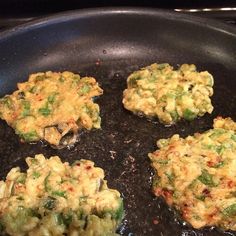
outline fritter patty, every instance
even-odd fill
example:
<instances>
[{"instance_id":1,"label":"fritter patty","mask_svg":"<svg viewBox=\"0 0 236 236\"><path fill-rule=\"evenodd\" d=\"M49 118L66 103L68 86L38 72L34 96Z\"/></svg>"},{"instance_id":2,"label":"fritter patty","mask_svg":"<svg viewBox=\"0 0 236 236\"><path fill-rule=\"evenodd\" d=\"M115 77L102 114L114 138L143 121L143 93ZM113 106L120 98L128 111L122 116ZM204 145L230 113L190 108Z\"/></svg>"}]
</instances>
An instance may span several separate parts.
<instances>
[{"instance_id":1,"label":"fritter patty","mask_svg":"<svg viewBox=\"0 0 236 236\"><path fill-rule=\"evenodd\" d=\"M117 235L115 232L123 217L123 202L119 192L113 189L109 189L104 178L104 172L101 168L95 167L93 161L85 160L76 161L71 167L68 162L62 163L58 155L47 159L41 154L33 158L27 157L26 161L29 167L26 173L20 171L19 167L13 168L8 174L5 182L0 180L0 224L1 236L5 232L13 236L40 236L44 235L53 236L60 236L64 235L73 236L79 235L84 236L90 236Z\"/></svg>"},{"instance_id":2,"label":"fritter patty","mask_svg":"<svg viewBox=\"0 0 236 236\"><path fill-rule=\"evenodd\" d=\"M214 81L212 75L206 71L202 72L197 72L195 65L182 64L178 70L174 70L169 64L165 63L166 64L153 64L132 73L127 80L127 88L123 94L123 103L125 108L137 114L143 114L148 117L157 117L163 124L172 124L184 117L185 120L192 120L198 116L203 116L206 112L211 113L213 109L210 98L213 94L213 85Z\"/></svg>"},{"instance_id":3,"label":"fritter patty","mask_svg":"<svg viewBox=\"0 0 236 236\"><path fill-rule=\"evenodd\" d=\"M41 140L45 140L49 143L57 147L72 144L76 141L78 130L84 128L89 130L93 128L100 128L99 106L93 102L93 98L102 94L103 92L94 78L90 77L80 77L80 75L69 72L58 73L49 71L45 73L38 73L30 75L28 81L23 83L18 83L18 90L11 94L0 99L0 117L5 120L9 125L15 129L16 134L18 134L23 141L30 142Z\"/></svg>"},{"instance_id":4,"label":"fritter patty","mask_svg":"<svg viewBox=\"0 0 236 236\"><path fill-rule=\"evenodd\" d=\"M224 119L219 116L214 122L214 128L207 131L201 134L197 133L186 138L180 138L177 134L168 139L160 139L157 143L159 149L149 155L156 173L153 183L153 191L156 196L162 196L168 204L174 206L181 214L184 220L188 222L195 228L200 228L206 226L218 226L227 229L236 230L236 123L229 118Z\"/></svg>"}]
</instances>

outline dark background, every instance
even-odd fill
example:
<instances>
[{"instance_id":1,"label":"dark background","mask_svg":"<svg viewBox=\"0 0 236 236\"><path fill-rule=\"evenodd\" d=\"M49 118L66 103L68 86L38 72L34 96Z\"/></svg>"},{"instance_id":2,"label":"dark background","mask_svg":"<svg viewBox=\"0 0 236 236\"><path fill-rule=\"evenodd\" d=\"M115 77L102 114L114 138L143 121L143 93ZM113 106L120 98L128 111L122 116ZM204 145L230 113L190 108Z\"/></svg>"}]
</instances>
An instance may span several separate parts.
<instances>
[{"instance_id":1,"label":"dark background","mask_svg":"<svg viewBox=\"0 0 236 236\"><path fill-rule=\"evenodd\" d=\"M212 7L216 8L225 7L236 7L236 0L212 0L208 1L204 0L178 0L174 1L168 0L158 0L154 1L146 0L102 0L98 1L90 0L0 0L0 14L7 13L16 13L18 14L24 12L52 12L63 10L70 10L80 8L96 7L107 6L145 6L163 8L199 8Z\"/></svg>"},{"instance_id":2,"label":"dark background","mask_svg":"<svg viewBox=\"0 0 236 236\"><path fill-rule=\"evenodd\" d=\"M104 168L110 186L119 189L124 195L127 216L124 222L124 235L140 230L135 228L139 219L143 220L145 233L136 235L158 235L151 232L154 228L159 235L172 236L177 235L200 236L233 235L214 230L193 231L189 225L182 225L161 199L154 198L150 193L151 183L151 170L149 161L146 157L146 153L155 149L155 139L166 137L178 132L183 136L199 131L206 130L211 127L212 117L221 114L235 118L235 93L231 93L235 88L235 62L231 67L224 59L234 58L235 46L235 41L231 44L228 40L229 35L225 34L221 31L216 34L214 28L206 29L195 35L200 35L202 40L198 37L193 37L193 33L198 27L192 30L192 24L175 25L178 20L173 21L173 26L163 36L173 35L177 28L182 31L181 38L167 37L170 41L162 40L164 51L160 51L157 46L159 37L156 25L151 25L146 22L137 26L135 30L136 21L129 27L111 28L115 36L114 41L104 40L108 19L103 22L91 21L90 27L82 27L85 37L91 26L95 36L92 40L77 41L81 37L73 36L77 31L73 29L79 25L59 25L53 30L46 30L35 31L34 35L21 35L0 45L0 55L2 71L0 79L4 82L5 75L16 81L8 80L8 86L12 86L31 71L45 71L46 69L61 70L65 68L72 71L76 71L80 68L82 73L91 75L97 78L101 78L102 86L106 92L100 100L103 124L102 134L98 131L94 131L89 134L81 135L80 145L85 148L75 148L69 152L65 150L56 151L39 143L33 146L26 144L20 144L18 138L10 127L0 121L0 156L9 158L1 158L1 176L5 176L8 171L14 166L23 165L25 156L32 156L36 153L42 153L46 156L57 155L71 162L79 156L93 160L100 151L96 164ZM214 96L215 112L213 116L205 116L201 119L197 119L190 125L184 122L168 128L161 126L156 130L156 124L134 116L130 113L124 111L120 102L122 98L122 91L125 87L125 80L129 73L160 58L173 64L180 63L179 56L183 62L190 61L203 68L207 68L215 75L217 89ZM37 0L0 0L0 31L35 18L63 11L85 8L111 6L142 6L168 9L173 11L177 8L187 13L218 19L231 24L235 24L235 11L222 11L218 8L227 7L236 7L236 1L195 1L191 0L173 1L113 1ZM128 60L115 61L117 54L110 54L118 49L113 47L114 43L127 51ZM153 43L152 47L138 34L147 26L151 32L157 32L156 34L149 34ZM133 56L139 57L140 49L142 55L146 55L147 61L135 61ZM128 42L139 42L128 45L121 35L130 35ZM105 61L98 66L96 64L98 54ZM114 161L110 157L110 150L116 151L116 157ZM54 63L53 59L58 52L62 52L61 57ZM153 227L152 219L158 219L161 223ZM91 45L95 45L93 54L87 52ZM5 89L9 87L3 82L1 92L5 94ZM94 62L86 64L82 67L84 59ZM139 211L138 207L145 207L145 213ZM221 78L227 78L228 83L222 83ZM203 11L202 8L211 8L213 11ZM197 12L188 12L189 9L197 9ZM105 59L112 56L114 61ZM116 25L116 21L112 24L110 17L109 24ZM63 35L59 32L72 32ZM118 116L120 124L115 121ZM179 43L177 48L173 42ZM193 46L187 42L195 42ZM161 209L155 213L153 209ZM132 49L133 44L138 50ZM223 54L214 53L218 50ZM82 47L86 52L80 52ZM119 32L124 29L125 34ZM132 140L131 144L125 142ZM165 51L168 44L169 50ZM144 204L139 206L139 201ZM86 47L80 43L86 43ZM205 47L212 45L217 47ZM108 105L105 101L111 101ZM104 28L102 32L100 26ZM105 48L107 53L103 53ZM130 66L135 64L135 68ZM221 98L225 95L225 100Z\"/></svg>"},{"instance_id":3,"label":"dark background","mask_svg":"<svg viewBox=\"0 0 236 236\"><path fill-rule=\"evenodd\" d=\"M174 1L168 0L158 0L154 1L146 0L104 0L97 1L91 0L43 0L0 0L0 7L11 7L12 12L29 11L40 9L44 11L46 7L49 11L60 10L62 7L68 10L78 8L100 6L112 6L116 5L121 6L151 6L165 8L169 8L182 7L186 8L201 7L219 7L232 6L236 6L236 0L217 0L211 1L213 0L208 1L204 0L178 0ZM1 9L0 13L4 12L4 9Z\"/></svg>"},{"instance_id":4,"label":"dark background","mask_svg":"<svg viewBox=\"0 0 236 236\"><path fill-rule=\"evenodd\" d=\"M89 0L24 0L0 0L0 30L6 29L13 26L29 21L35 18L47 15L64 11L86 8L96 7L117 6L135 6L168 9L172 10L176 9L180 9L189 14L197 15L212 18L216 18L227 23L234 24L236 25L236 1L234 0L212 0L208 1L204 0L158 0L154 1L146 0L101 0L99 1ZM223 11L219 8L227 8L235 8L234 10ZM213 11L203 11L204 8L211 8ZM197 9L197 12L189 12L189 9Z\"/></svg>"}]
</instances>

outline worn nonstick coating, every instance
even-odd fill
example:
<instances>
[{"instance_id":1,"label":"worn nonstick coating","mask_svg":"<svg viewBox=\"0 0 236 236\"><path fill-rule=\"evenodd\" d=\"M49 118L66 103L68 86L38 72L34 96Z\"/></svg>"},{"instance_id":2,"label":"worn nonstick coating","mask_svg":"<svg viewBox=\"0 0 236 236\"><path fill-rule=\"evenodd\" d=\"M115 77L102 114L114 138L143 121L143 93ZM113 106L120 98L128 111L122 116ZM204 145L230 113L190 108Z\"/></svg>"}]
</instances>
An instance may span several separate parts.
<instances>
[{"instance_id":1,"label":"worn nonstick coating","mask_svg":"<svg viewBox=\"0 0 236 236\"><path fill-rule=\"evenodd\" d=\"M236 119L235 111L236 107L236 29L213 21L152 9L109 8L105 9L85 10L67 13L40 20L11 30L0 35L0 96L12 92L16 87L16 82L25 81L30 73L49 70L58 71L67 70L96 77L104 91L104 95L97 99L101 109L102 129L82 133L79 142L71 149L56 150L40 142L36 144L22 144L11 128L7 126L5 122L0 122L0 175L2 179L13 166L20 166L26 168L24 158L41 152L48 157L52 155L58 155L64 160L71 162L77 159L84 158L93 160L96 164L104 169L110 187L116 188L121 192L124 199L126 214L123 226L120 231L124 235L161 235L165 236L222 235L227 234L217 229L193 230L190 226L179 221L176 214L168 208L164 201L153 196L151 192L151 178L153 174L147 154L156 149L155 143L157 139L169 137L176 133L184 136L209 129L212 125L212 119L219 115ZM159 123L135 116L122 107L122 92L126 86L126 79L128 74L142 66L147 65L154 62L167 62L175 66L184 63L195 63L199 70L207 70L213 74L215 79L213 102L215 108L213 114L207 115L192 122L181 122L171 127L165 127Z\"/></svg>"}]
</instances>

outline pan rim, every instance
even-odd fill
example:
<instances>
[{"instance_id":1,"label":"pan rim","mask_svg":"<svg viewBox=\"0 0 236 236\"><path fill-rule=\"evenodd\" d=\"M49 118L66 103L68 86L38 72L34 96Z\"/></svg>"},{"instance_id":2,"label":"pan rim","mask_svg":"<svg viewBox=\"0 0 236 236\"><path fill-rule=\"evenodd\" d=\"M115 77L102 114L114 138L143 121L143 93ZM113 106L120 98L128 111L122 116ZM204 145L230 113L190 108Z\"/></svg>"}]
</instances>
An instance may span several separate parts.
<instances>
[{"instance_id":1,"label":"pan rim","mask_svg":"<svg viewBox=\"0 0 236 236\"><path fill-rule=\"evenodd\" d=\"M90 17L95 17L107 15L142 15L163 18L163 19L174 20L181 22L192 23L190 24L196 25L226 34L236 38L236 30L235 26L225 23L215 19L211 19L187 14L164 9L147 7L100 7L96 8L88 8L73 10L52 14L38 18L28 22L0 32L0 42L8 39L22 33L39 28L45 27L50 25L63 23L71 20L75 20L84 19Z\"/></svg>"}]
</instances>

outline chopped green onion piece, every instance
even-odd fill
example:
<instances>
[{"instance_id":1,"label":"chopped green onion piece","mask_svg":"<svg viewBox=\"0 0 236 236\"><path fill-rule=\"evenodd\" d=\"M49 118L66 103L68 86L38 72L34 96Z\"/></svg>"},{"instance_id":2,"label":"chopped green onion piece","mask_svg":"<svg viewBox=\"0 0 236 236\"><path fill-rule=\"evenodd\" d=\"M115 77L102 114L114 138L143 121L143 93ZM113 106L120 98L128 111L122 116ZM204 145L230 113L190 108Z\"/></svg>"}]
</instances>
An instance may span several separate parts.
<instances>
[{"instance_id":1,"label":"chopped green onion piece","mask_svg":"<svg viewBox=\"0 0 236 236\"><path fill-rule=\"evenodd\" d=\"M23 100L22 102L23 108L22 115L21 113L22 117L24 117L31 115L30 114L30 109L31 105L29 101Z\"/></svg>"},{"instance_id":2,"label":"chopped green onion piece","mask_svg":"<svg viewBox=\"0 0 236 236\"><path fill-rule=\"evenodd\" d=\"M29 91L30 93L34 94L36 92L37 88L38 87L34 86L30 88Z\"/></svg>"},{"instance_id":3,"label":"chopped green onion piece","mask_svg":"<svg viewBox=\"0 0 236 236\"><path fill-rule=\"evenodd\" d=\"M185 109L183 113L184 120L185 119L189 121L191 121L196 118L197 115L192 111L189 109Z\"/></svg>"},{"instance_id":4,"label":"chopped green onion piece","mask_svg":"<svg viewBox=\"0 0 236 236\"><path fill-rule=\"evenodd\" d=\"M73 217L71 213L66 213L68 214L63 214L62 217L64 225L68 226L67 227L71 224Z\"/></svg>"},{"instance_id":5,"label":"chopped green onion piece","mask_svg":"<svg viewBox=\"0 0 236 236\"><path fill-rule=\"evenodd\" d=\"M225 165L224 161L222 161L213 166L213 168L219 168Z\"/></svg>"},{"instance_id":6,"label":"chopped green onion piece","mask_svg":"<svg viewBox=\"0 0 236 236\"><path fill-rule=\"evenodd\" d=\"M54 93L50 95L49 95L47 100L49 100L47 101L51 104L55 102L56 95L58 95L58 93Z\"/></svg>"},{"instance_id":7,"label":"chopped green onion piece","mask_svg":"<svg viewBox=\"0 0 236 236\"><path fill-rule=\"evenodd\" d=\"M174 178L175 180L175 175L173 173L169 173L165 172L166 177L167 175L168 181L171 183L169 184L173 184Z\"/></svg>"},{"instance_id":8,"label":"chopped green onion piece","mask_svg":"<svg viewBox=\"0 0 236 236\"><path fill-rule=\"evenodd\" d=\"M178 115L177 111L172 111L171 113L170 111L171 118L172 116L173 121L177 121L179 119L179 115Z\"/></svg>"},{"instance_id":9,"label":"chopped green onion piece","mask_svg":"<svg viewBox=\"0 0 236 236\"><path fill-rule=\"evenodd\" d=\"M65 80L63 76L62 75L59 79L59 82L63 83Z\"/></svg>"},{"instance_id":10,"label":"chopped green onion piece","mask_svg":"<svg viewBox=\"0 0 236 236\"><path fill-rule=\"evenodd\" d=\"M217 136L221 136L220 135L225 133L225 130L223 129L214 129L213 131L212 129L212 134L208 137L214 138L219 137Z\"/></svg>"},{"instance_id":11,"label":"chopped green onion piece","mask_svg":"<svg viewBox=\"0 0 236 236\"><path fill-rule=\"evenodd\" d=\"M209 174L209 173L205 168L204 170L203 168L202 173L198 178L198 180L202 182L204 184L211 187L216 187L217 185L213 180L213 175Z\"/></svg>"},{"instance_id":12,"label":"chopped green onion piece","mask_svg":"<svg viewBox=\"0 0 236 236\"><path fill-rule=\"evenodd\" d=\"M16 179L16 183L18 183L25 184L26 176L26 174L22 174Z\"/></svg>"},{"instance_id":13,"label":"chopped green onion piece","mask_svg":"<svg viewBox=\"0 0 236 236\"><path fill-rule=\"evenodd\" d=\"M41 175L39 172L35 171L31 174L33 175L33 179L34 177L35 179L40 177Z\"/></svg>"},{"instance_id":14,"label":"chopped green onion piece","mask_svg":"<svg viewBox=\"0 0 236 236\"><path fill-rule=\"evenodd\" d=\"M169 66L168 63L161 63L163 64L158 64L158 69L161 70Z\"/></svg>"},{"instance_id":15,"label":"chopped green onion piece","mask_svg":"<svg viewBox=\"0 0 236 236\"><path fill-rule=\"evenodd\" d=\"M36 75L35 81L38 82L38 81L42 81L47 77L44 75L38 75L37 77Z\"/></svg>"},{"instance_id":16,"label":"chopped green onion piece","mask_svg":"<svg viewBox=\"0 0 236 236\"><path fill-rule=\"evenodd\" d=\"M0 99L1 104L2 103L10 109L13 107L13 103L12 99L8 96L3 97L5 98Z\"/></svg>"},{"instance_id":17,"label":"chopped green onion piece","mask_svg":"<svg viewBox=\"0 0 236 236\"><path fill-rule=\"evenodd\" d=\"M234 133L231 137L232 140L236 142L236 135Z\"/></svg>"},{"instance_id":18,"label":"chopped green onion piece","mask_svg":"<svg viewBox=\"0 0 236 236\"><path fill-rule=\"evenodd\" d=\"M44 108L40 108L38 111L41 115L45 116L45 117L51 114L51 109L47 107L42 107Z\"/></svg>"},{"instance_id":19,"label":"chopped green onion piece","mask_svg":"<svg viewBox=\"0 0 236 236\"><path fill-rule=\"evenodd\" d=\"M59 196L64 198L68 198L66 196L66 191L52 191L52 195Z\"/></svg>"},{"instance_id":20,"label":"chopped green onion piece","mask_svg":"<svg viewBox=\"0 0 236 236\"><path fill-rule=\"evenodd\" d=\"M18 134L21 138L27 142L35 141L39 139L38 134L37 135L36 131L26 132L28 133L23 133L17 130L16 129L16 134Z\"/></svg>"},{"instance_id":21,"label":"chopped green onion piece","mask_svg":"<svg viewBox=\"0 0 236 236\"><path fill-rule=\"evenodd\" d=\"M233 204L224 209L222 213L226 216L229 217L235 216L236 214L236 203Z\"/></svg>"},{"instance_id":22,"label":"chopped green onion piece","mask_svg":"<svg viewBox=\"0 0 236 236\"><path fill-rule=\"evenodd\" d=\"M89 85L85 84L79 91L79 93L78 91L79 95L83 95L89 92L91 88Z\"/></svg>"},{"instance_id":23,"label":"chopped green onion piece","mask_svg":"<svg viewBox=\"0 0 236 236\"><path fill-rule=\"evenodd\" d=\"M128 83L129 86L134 87L137 85L137 81L142 79L142 78L138 76L139 77L133 77L129 78Z\"/></svg>"},{"instance_id":24,"label":"chopped green onion piece","mask_svg":"<svg viewBox=\"0 0 236 236\"><path fill-rule=\"evenodd\" d=\"M165 159L166 160L161 159L163 160L155 160L155 162L156 162L163 165L168 164L169 160Z\"/></svg>"},{"instance_id":25,"label":"chopped green onion piece","mask_svg":"<svg viewBox=\"0 0 236 236\"><path fill-rule=\"evenodd\" d=\"M197 196L195 196L195 198L201 201L204 201L206 197L207 196L201 195Z\"/></svg>"},{"instance_id":26,"label":"chopped green onion piece","mask_svg":"<svg viewBox=\"0 0 236 236\"><path fill-rule=\"evenodd\" d=\"M52 191L51 190L51 186L49 186L49 178L51 174L51 171L50 171L44 180L44 187L46 192Z\"/></svg>"}]
</instances>

